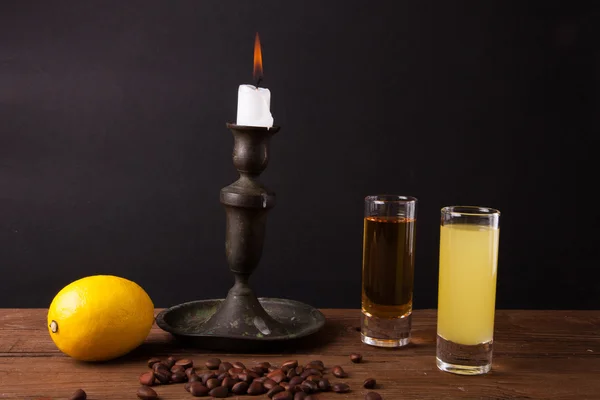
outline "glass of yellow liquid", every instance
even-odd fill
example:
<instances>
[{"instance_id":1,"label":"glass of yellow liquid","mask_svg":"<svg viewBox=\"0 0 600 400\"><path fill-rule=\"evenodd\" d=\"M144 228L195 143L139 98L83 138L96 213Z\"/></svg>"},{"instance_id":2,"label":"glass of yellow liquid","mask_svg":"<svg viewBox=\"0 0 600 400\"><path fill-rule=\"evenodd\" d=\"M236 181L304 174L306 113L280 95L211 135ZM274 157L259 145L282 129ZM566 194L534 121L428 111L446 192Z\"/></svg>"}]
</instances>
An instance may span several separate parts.
<instances>
[{"instance_id":1,"label":"glass of yellow liquid","mask_svg":"<svg viewBox=\"0 0 600 400\"><path fill-rule=\"evenodd\" d=\"M492 362L496 288L499 241L499 227L500 211L491 208L467 206L454 206L442 208L441 214L437 331L436 359L438 368L443 371L466 375L484 374L490 371Z\"/></svg>"}]
</instances>

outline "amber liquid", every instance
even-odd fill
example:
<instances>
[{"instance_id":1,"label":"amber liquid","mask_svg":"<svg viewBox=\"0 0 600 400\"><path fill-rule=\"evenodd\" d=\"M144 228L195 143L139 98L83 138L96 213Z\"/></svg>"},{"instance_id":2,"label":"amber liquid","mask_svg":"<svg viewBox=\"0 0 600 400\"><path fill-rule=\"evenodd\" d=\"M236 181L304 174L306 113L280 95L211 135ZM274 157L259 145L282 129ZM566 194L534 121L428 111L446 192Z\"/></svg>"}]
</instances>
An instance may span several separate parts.
<instances>
[{"instance_id":1,"label":"amber liquid","mask_svg":"<svg viewBox=\"0 0 600 400\"><path fill-rule=\"evenodd\" d=\"M364 224L362 287L362 310L368 314L381 318L397 318L409 315L412 311L413 289L414 276L415 220L401 217L366 217Z\"/></svg>"}]
</instances>

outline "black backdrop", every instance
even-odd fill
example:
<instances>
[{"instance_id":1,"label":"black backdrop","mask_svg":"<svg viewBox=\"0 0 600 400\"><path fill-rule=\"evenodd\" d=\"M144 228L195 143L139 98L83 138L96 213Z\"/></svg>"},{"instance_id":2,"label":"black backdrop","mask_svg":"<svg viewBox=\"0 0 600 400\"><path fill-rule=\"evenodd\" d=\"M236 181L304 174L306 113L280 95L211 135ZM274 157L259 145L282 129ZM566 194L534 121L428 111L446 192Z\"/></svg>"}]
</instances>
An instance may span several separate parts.
<instances>
[{"instance_id":1,"label":"black backdrop","mask_svg":"<svg viewBox=\"0 0 600 400\"><path fill-rule=\"evenodd\" d=\"M232 138L224 123L235 120L238 84L251 83L253 38L256 31L262 36L265 76L263 85L272 91L272 111L281 131L272 141L272 159L263 179L278 195L278 205L269 213L264 256L252 282L260 295L294 298L321 307L359 307L363 196L380 193L415 195L420 201L418 209L415 308L436 307L440 207L468 203L502 210L498 308L599 308L596 236L592 230L597 207L576 189L591 168L592 136L598 132L598 46L593 41L598 13L594 10L564 2L260 1L142 1L114 2L82 1L4 1L0 6L0 307L46 307L59 289L75 279L92 274L115 274L135 280L146 289L158 307L191 300L224 296L232 282L224 257L224 213L219 201L219 190L237 178L231 160Z\"/></svg>"}]
</instances>

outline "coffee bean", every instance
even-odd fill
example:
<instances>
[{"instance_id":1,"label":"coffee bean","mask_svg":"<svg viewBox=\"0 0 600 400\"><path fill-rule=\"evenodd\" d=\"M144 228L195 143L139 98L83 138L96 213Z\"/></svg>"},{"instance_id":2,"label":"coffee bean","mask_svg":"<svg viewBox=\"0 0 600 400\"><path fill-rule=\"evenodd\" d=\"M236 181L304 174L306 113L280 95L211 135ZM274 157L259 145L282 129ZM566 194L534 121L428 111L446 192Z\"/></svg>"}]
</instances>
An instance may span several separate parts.
<instances>
[{"instance_id":1,"label":"coffee bean","mask_svg":"<svg viewBox=\"0 0 600 400\"><path fill-rule=\"evenodd\" d=\"M183 387L184 387L185 390L189 392L190 390L191 384L194 382L186 382Z\"/></svg>"},{"instance_id":2,"label":"coffee bean","mask_svg":"<svg viewBox=\"0 0 600 400\"><path fill-rule=\"evenodd\" d=\"M304 368L303 366L299 366L295 368L296 375L300 375L304 372Z\"/></svg>"},{"instance_id":3,"label":"coffee bean","mask_svg":"<svg viewBox=\"0 0 600 400\"><path fill-rule=\"evenodd\" d=\"M350 360L354 363L360 363L362 360L362 355L358 353L351 353L350 356Z\"/></svg>"},{"instance_id":4,"label":"coffee bean","mask_svg":"<svg viewBox=\"0 0 600 400\"><path fill-rule=\"evenodd\" d=\"M346 384L344 383L337 383L333 385L332 390L337 393L346 393L350 391L350 387Z\"/></svg>"},{"instance_id":5,"label":"coffee bean","mask_svg":"<svg viewBox=\"0 0 600 400\"><path fill-rule=\"evenodd\" d=\"M217 375L214 373L207 373L202 376L202 382L205 386L209 379L217 378Z\"/></svg>"},{"instance_id":6,"label":"coffee bean","mask_svg":"<svg viewBox=\"0 0 600 400\"><path fill-rule=\"evenodd\" d=\"M309 393L313 393L319 391L318 384L314 382L309 380L305 380L301 385L301 388L304 392Z\"/></svg>"},{"instance_id":7,"label":"coffee bean","mask_svg":"<svg viewBox=\"0 0 600 400\"><path fill-rule=\"evenodd\" d=\"M210 389L213 389L221 385L220 381L219 380L215 378L211 378L206 382L206 386Z\"/></svg>"},{"instance_id":8,"label":"coffee bean","mask_svg":"<svg viewBox=\"0 0 600 400\"><path fill-rule=\"evenodd\" d=\"M289 383L287 382L282 382L278 385L284 388L284 390L292 391L290 389L291 387Z\"/></svg>"},{"instance_id":9,"label":"coffee bean","mask_svg":"<svg viewBox=\"0 0 600 400\"><path fill-rule=\"evenodd\" d=\"M227 362L222 362L219 366L218 370L220 371L218 372L226 372L230 369L234 367L233 366L231 363Z\"/></svg>"},{"instance_id":10,"label":"coffee bean","mask_svg":"<svg viewBox=\"0 0 600 400\"><path fill-rule=\"evenodd\" d=\"M265 389L262 383L256 381L251 383L247 391L248 395L260 395L264 393L265 393Z\"/></svg>"},{"instance_id":11,"label":"coffee bean","mask_svg":"<svg viewBox=\"0 0 600 400\"><path fill-rule=\"evenodd\" d=\"M316 375L310 375L304 379L307 381L311 381L317 383L321 380L322 376Z\"/></svg>"},{"instance_id":12,"label":"coffee bean","mask_svg":"<svg viewBox=\"0 0 600 400\"><path fill-rule=\"evenodd\" d=\"M87 395L85 391L81 389L77 389L69 398L69 400L85 400L87 399Z\"/></svg>"},{"instance_id":13,"label":"coffee bean","mask_svg":"<svg viewBox=\"0 0 600 400\"><path fill-rule=\"evenodd\" d=\"M294 400L306 400L307 396L308 396L305 392L301 391L295 393Z\"/></svg>"},{"instance_id":14,"label":"coffee bean","mask_svg":"<svg viewBox=\"0 0 600 400\"><path fill-rule=\"evenodd\" d=\"M193 374L188 379L189 382L202 382L202 378L200 376Z\"/></svg>"},{"instance_id":15,"label":"coffee bean","mask_svg":"<svg viewBox=\"0 0 600 400\"><path fill-rule=\"evenodd\" d=\"M177 359L177 358L173 356L169 356L165 362L164 362L168 367L170 369L176 363Z\"/></svg>"},{"instance_id":16,"label":"coffee bean","mask_svg":"<svg viewBox=\"0 0 600 400\"><path fill-rule=\"evenodd\" d=\"M209 390L206 386L199 382L195 382L191 383L189 392L195 397L199 397L208 395L209 391Z\"/></svg>"},{"instance_id":17,"label":"coffee bean","mask_svg":"<svg viewBox=\"0 0 600 400\"><path fill-rule=\"evenodd\" d=\"M218 386L220 387L216 387L209 391L209 395L216 398L225 398L227 397L229 393L229 389L228 388L223 386Z\"/></svg>"},{"instance_id":18,"label":"coffee bean","mask_svg":"<svg viewBox=\"0 0 600 400\"><path fill-rule=\"evenodd\" d=\"M230 376L234 376L236 377L243 372L243 369L241 368L237 368L233 367L229 369L228 372Z\"/></svg>"},{"instance_id":19,"label":"coffee bean","mask_svg":"<svg viewBox=\"0 0 600 400\"><path fill-rule=\"evenodd\" d=\"M191 376L196 375L196 371L195 368L191 367L185 369L185 373L188 378L188 380Z\"/></svg>"},{"instance_id":20,"label":"coffee bean","mask_svg":"<svg viewBox=\"0 0 600 400\"><path fill-rule=\"evenodd\" d=\"M325 367L320 364L306 364L304 368L305 370L308 369L313 369L321 371L321 372L324 371Z\"/></svg>"},{"instance_id":21,"label":"coffee bean","mask_svg":"<svg viewBox=\"0 0 600 400\"><path fill-rule=\"evenodd\" d=\"M339 378L343 378L347 377L347 375L341 366L334 366L332 369L332 373L335 377Z\"/></svg>"},{"instance_id":22,"label":"coffee bean","mask_svg":"<svg viewBox=\"0 0 600 400\"><path fill-rule=\"evenodd\" d=\"M383 400L382 396L379 393L375 392L368 392L365 396L365 400Z\"/></svg>"},{"instance_id":23,"label":"coffee bean","mask_svg":"<svg viewBox=\"0 0 600 400\"><path fill-rule=\"evenodd\" d=\"M170 381L171 377L171 373L165 369L159 368L154 373L155 381L157 381L161 384L168 384Z\"/></svg>"},{"instance_id":24,"label":"coffee bean","mask_svg":"<svg viewBox=\"0 0 600 400\"><path fill-rule=\"evenodd\" d=\"M368 389L372 389L375 388L376 384L376 380L373 378L367 378L363 383L363 387Z\"/></svg>"},{"instance_id":25,"label":"coffee bean","mask_svg":"<svg viewBox=\"0 0 600 400\"><path fill-rule=\"evenodd\" d=\"M280 368L269 373L267 376L269 378L277 383L279 383L283 381L286 377L282 370Z\"/></svg>"},{"instance_id":26,"label":"coffee bean","mask_svg":"<svg viewBox=\"0 0 600 400\"><path fill-rule=\"evenodd\" d=\"M175 365L169 370L173 373L178 373L180 372L185 374L185 368L183 366L177 365Z\"/></svg>"},{"instance_id":27,"label":"coffee bean","mask_svg":"<svg viewBox=\"0 0 600 400\"><path fill-rule=\"evenodd\" d=\"M156 392L151 388L147 386L142 386L138 389L137 394L138 398L142 399L143 400L153 400L158 398L158 396Z\"/></svg>"},{"instance_id":28,"label":"coffee bean","mask_svg":"<svg viewBox=\"0 0 600 400\"><path fill-rule=\"evenodd\" d=\"M180 359L175 362L175 365L181 366L185 369L184 370L188 368L193 366L193 361L188 359Z\"/></svg>"},{"instance_id":29,"label":"coffee bean","mask_svg":"<svg viewBox=\"0 0 600 400\"><path fill-rule=\"evenodd\" d=\"M235 384L234 384L232 388L231 389L232 393L233 393L237 395L242 395L247 393L249 386L250 385L246 382L239 382Z\"/></svg>"},{"instance_id":30,"label":"coffee bean","mask_svg":"<svg viewBox=\"0 0 600 400\"><path fill-rule=\"evenodd\" d=\"M296 372L295 368L292 368L288 370L286 374L287 378L290 379L298 375Z\"/></svg>"},{"instance_id":31,"label":"coffee bean","mask_svg":"<svg viewBox=\"0 0 600 400\"><path fill-rule=\"evenodd\" d=\"M282 367L292 368L296 368L298 365L298 361L296 360L287 360L289 361L285 361L282 365Z\"/></svg>"},{"instance_id":32,"label":"coffee bean","mask_svg":"<svg viewBox=\"0 0 600 400\"><path fill-rule=\"evenodd\" d=\"M158 362L153 364L152 369L155 372L159 370L159 369L167 371L170 371L170 367L166 366L168 365L162 362Z\"/></svg>"},{"instance_id":33,"label":"coffee bean","mask_svg":"<svg viewBox=\"0 0 600 400\"><path fill-rule=\"evenodd\" d=\"M274 395L272 398L272 400L293 400L293 394L288 391L284 391Z\"/></svg>"},{"instance_id":34,"label":"coffee bean","mask_svg":"<svg viewBox=\"0 0 600 400\"><path fill-rule=\"evenodd\" d=\"M318 360L314 360L309 363L310 364L318 364L322 366L324 368L325 366L323 362L324 361Z\"/></svg>"},{"instance_id":35,"label":"coffee bean","mask_svg":"<svg viewBox=\"0 0 600 400\"><path fill-rule=\"evenodd\" d=\"M237 361L232 364L234 368L241 368L242 370L247 368L245 366L242 362Z\"/></svg>"},{"instance_id":36,"label":"coffee bean","mask_svg":"<svg viewBox=\"0 0 600 400\"><path fill-rule=\"evenodd\" d=\"M258 367L253 367L249 370L255 373L260 376L262 376L265 372L262 368Z\"/></svg>"},{"instance_id":37,"label":"coffee bean","mask_svg":"<svg viewBox=\"0 0 600 400\"><path fill-rule=\"evenodd\" d=\"M291 378L289 382L290 386L294 386L299 385L303 382L304 379L303 378L299 376L294 376L296 377Z\"/></svg>"},{"instance_id":38,"label":"coffee bean","mask_svg":"<svg viewBox=\"0 0 600 400\"><path fill-rule=\"evenodd\" d=\"M264 373L268 372L269 367L271 367L271 364L268 362L261 362L257 364L257 367L262 369Z\"/></svg>"},{"instance_id":39,"label":"coffee bean","mask_svg":"<svg viewBox=\"0 0 600 400\"><path fill-rule=\"evenodd\" d=\"M276 366L271 366L268 368L268 372L272 372L278 369Z\"/></svg>"},{"instance_id":40,"label":"coffee bean","mask_svg":"<svg viewBox=\"0 0 600 400\"><path fill-rule=\"evenodd\" d=\"M224 386L228 387L230 390L237 382L238 384L239 380L228 376L222 380L221 385Z\"/></svg>"},{"instance_id":41,"label":"coffee bean","mask_svg":"<svg viewBox=\"0 0 600 400\"><path fill-rule=\"evenodd\" d=\"M280 392L282 392L286 390L286 389L281 386L277 385L278 386L275 386L266 393L267 397L272 398L273 398L274 395Z\"/></svg>"},{"instance_id":42,"label":"coffee bean","mask_svg":"<svg viewBox=\"0 0 600 400\"><path fill-rule=\"evenodd\" d=\"M221 363L221 360L218 358L212 358L208 360L207 360L205 364L206 368L207 368L210 370L214 370L218 369Z\"/></svg>"},{"instance_id":43,"label":"coffee bean","mask_svg":"<svg viewBox=\"0 0 600 400\"><path fill-rule=\"evenodd\" d=\"M149 368L152 368L154 364L161 362L162 361L158 358L152 358L148 360L147 364Z\"/></svg>"},{"instance_id":44,"label":"coffee bean","mask_svg":"<svg viewBox=\"0 0 600 400\"><path fill-rule=\"evenodd\" d=\"M244 370L246 371L238 375L239 379L243 381L250 382L251 382L255 379L259 378L260 376L254 372L246 370Z\"/></svg>"},{"instance_id":45,"label":"coffee bean","mask_svg":"<svg viewBox=\"0 0 600 400\"><path fill-rule=\"evenodd\" d=\"M227 372L222 372L224 373L219 374L217 377L218 380L222 382L225 378L229 377L233 377Z\"/></svg>"},{"instance_id":46,"label":"coffee bean","mask_svg":"<svg viewBox=\"0 0 600 400\"><path fill-rule=\"evenodd\" d=\"M154 373L150 371L140 375L139 380L140 384L143 385L147 386L151 386L154 384L155 380Z\"/></svg>"},{"instance_id":47,"label":"coffee bean","mask_svg":"<svg viewBox=\"0 0 600 400\"><path fill-rule=\"evenodd\" d=\"M278 383L267 377L265 381L263 383L264 387L268 390L272 389L273 387L278 385ZM255 381L256 383L256 380Z\"/></svg>"},{"instance_id":48,"label":"coffee bean","mask_svg":"<svg viewBox=\"0 0 600 400\"><path fill-rule=\"evenodd\" d=\"M174 383L181 383L186 381L187 379L187 375L186 377L185 372L179 371L172 374L170 380Z\"/></svg>"},{"instance_id":49,"label":"coffee bean","mask_svg":"<svg viewBox=\"0 0 600 400\"><path fill-rule=\"evenodd\" d=\"M331 390L331 385L328 379L324 378L318 382L318 386L321 391L327 391Z\"/></svg>"},{"instance_id":50,"label":"coffee bean","mask_svg":"<svg viewBox=\"0 0 600 400\"><path fill-rule=\"evenodd\" d=\"M257 378L253 381L257 381L263 383L267 381L268 380L269 380L266 376L262 376L262 377Z\"/></svg>"}]
</instances>

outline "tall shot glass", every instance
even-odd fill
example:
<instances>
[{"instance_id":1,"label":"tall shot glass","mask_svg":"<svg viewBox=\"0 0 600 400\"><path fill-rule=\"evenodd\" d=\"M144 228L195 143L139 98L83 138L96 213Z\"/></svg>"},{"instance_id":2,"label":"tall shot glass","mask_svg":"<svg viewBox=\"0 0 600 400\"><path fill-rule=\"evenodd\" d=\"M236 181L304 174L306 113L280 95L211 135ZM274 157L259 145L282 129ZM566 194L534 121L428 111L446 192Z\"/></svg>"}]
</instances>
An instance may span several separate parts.
<instances>
[{"instance_id":1,"label":"tall shot glass","mask_svg":"<svg viewBox=\"0 0 600 400\"><path fill-rule=\"evenodd\" d=\"M412 305L413 301L416 212L417 199L413 197L392 195L382 195L365 197L363 249L361 338L365 344L382 347L399 347L407 345L410 340Z\"/></svg>"},{"instance_id":2,"label":"tall shot glass","mask_svg":"<svg viewBox=\"0 0 600 400\"><path fill-rule=\"evenodd\" d=\"M441 209L437 331L436 362L440 370L457 374L470 375L485 374L491 370L492 360L496 288L499 241L499 229L500 211L491 208L467 206L452 206Z\"/></svg>"}]
</instances>

